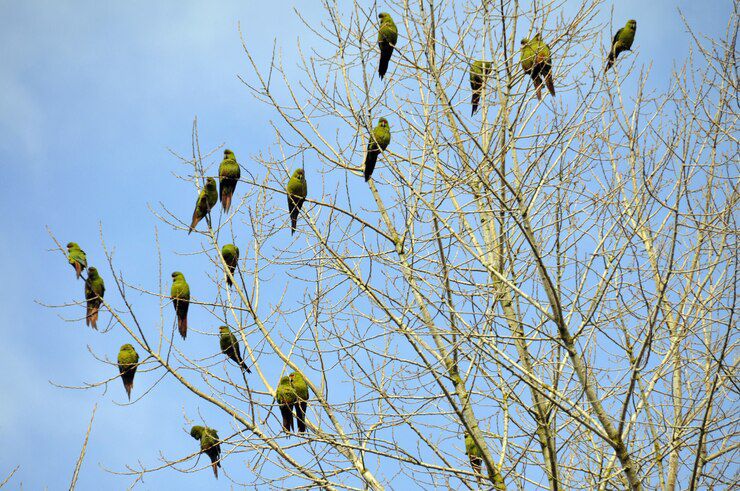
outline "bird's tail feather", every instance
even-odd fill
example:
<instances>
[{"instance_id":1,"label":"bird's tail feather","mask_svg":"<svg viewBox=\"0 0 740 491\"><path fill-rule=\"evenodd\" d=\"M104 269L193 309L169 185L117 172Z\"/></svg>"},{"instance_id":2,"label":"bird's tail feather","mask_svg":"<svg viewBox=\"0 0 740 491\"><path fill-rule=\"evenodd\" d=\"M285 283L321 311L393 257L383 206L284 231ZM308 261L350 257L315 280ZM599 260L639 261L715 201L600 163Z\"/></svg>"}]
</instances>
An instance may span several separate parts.
<instances>
[{"instance_id":1,"label":"bird's tail feather","mask_svg":"<svg viewBox=\"0 0 740 491\"><path fill-rule=\"evenodd\" d=\"M479 457L474 456L470 456L470 462L475 474L476 474L476 480L480 480L482 473L482 459Z\"/></svg>"},{"instance_id":2,"label":"bird's tail feather","mask_svg":"<svg viewBox=\"0 0 740 491\"><path fill-rule=\"evenodd\" d=\"M235 191L236 183L229 180L222 183L220 189L220 199L222 206L224 212L228 212L230 208L234 191Z\"/></svg>"},{"instance_id":3,"label":"bird's tail feather","mask_svg":"<svg viewBox=\"0 0 740 491\"><path fill-rule=\"evenodd\" d=\"M385 58L382 54L381 57L378 72L381 79L382 81L384 77L386 73L388 68L390 57Z\"/></svg>"},{"instance_id":4,"label":"bird's tail feather","mask_svg":"<svg viewBox=\"0 0 740 491\"><path fill-rule=\"evenodd\" d=\"M99 311L99 306L94 305L89 307L88 308L86 320L86 325L91 326L97 331L97 323Z\"/></svg>"},{"instance_id":5,"label":"bird's tail feather","mask_svg":"<svg viewBox=\"0 0 740 491\"><path fill-rule=\"evenodd\" d=\"M296 206L291 212L291 235L295 235L294 234L297 228L297 220L299 211L298 210Z\"/></svg>"},{"instance_id":6,"label":"bird's tail feather","mask_svg":"<svg viewBox=\"0 0 740 491\"><path fill-rule=\"evenodd\" d=\"M187 334L187 318L186 316L180 317L178 315L178 328L179 332L183 339L185 339Z\"/></svg>"},{"instance_id":7,"label":"bird's tail feather","mask_svg":"<svg viewBox=\"0 0 740 491\"><path fill-rule=\"evenodd\" d=\"M130 402L131 396L131 392L133 388L133 380L129 380L131 381L124 381L124 386L127 393L128 399Z\"/></svg>"},{"instance_id":8,"label":"bird's tail feather","mask_svg":"<svg viewBox=\"0 0 740 491\"><path fill-rule=\"evenodd\" d=\"M190 234L197 226L201 219L196 216L198 215L194 214L192 219L188 234Z\"/></svg>"},{"instance_id":9,"label":"bird's tail feather","mask_svg":"<svg viewBox=\"0 0 740 491\"><path fill-rule=\"evenodd\" d=\"M616 57L614 50L609 50L611 51L608 53L607 62L604 71L605 74L613 65Z\"/></svg>"},{"instance_id":10,"label":"bird's tail feather","mask_svg":"<svg viewBox=\"0 0 740 491\"><path fill-rule=\"evenodd\" d=\"M535 78L535 85L536 93L538 100L542 100L542 93L541 95L542 89L542 83L541 79L537 78L536 80Z\"/></svg>"},{"instance_id":11,"label":"bird's tail feather","mask_svg":"<svg viewBox=\"0 0 740 491\"><path fill-rule=\"evenodd\" d=\"M280 404L280 409L282 417L283 425L283 429L288 433L292 432L293 428L293 415L292 410L289 404Z\"/></svg>"},{"instance_id":12,"label":"bird's tail feather","mask_svg":"<svg viewBox=\"0 0 740 491\"><path fill-rule=\"evenodd\" d=\"M364 176L365 182L369 181L369 180L373 173L378 157L378 153L374 151L368 151L365 161L364 170Z\"/></svg>"},{"instance_id":13,"label":"bird's tail feather","mask_svg":"<svg viewBox=\"0 0 740 491\"><path fill-rule=\"evenodd\" d=\"M296 410L297 428L299 433L302 433L306 431L305 415L307 406L307 401L301 401L295 404Z\"/></svg>"},{"instance_id":14,"label":"bird's tail feather","mask_svg":"<svg viewBox=\"0 0 740 491\"><path fill-rule=\"evenodd\" d=\"M555 89L554 84L551 73L549 71L545 76L545 83L549 92L553 97L555 94Z\"/></svg>"}]
</instances>

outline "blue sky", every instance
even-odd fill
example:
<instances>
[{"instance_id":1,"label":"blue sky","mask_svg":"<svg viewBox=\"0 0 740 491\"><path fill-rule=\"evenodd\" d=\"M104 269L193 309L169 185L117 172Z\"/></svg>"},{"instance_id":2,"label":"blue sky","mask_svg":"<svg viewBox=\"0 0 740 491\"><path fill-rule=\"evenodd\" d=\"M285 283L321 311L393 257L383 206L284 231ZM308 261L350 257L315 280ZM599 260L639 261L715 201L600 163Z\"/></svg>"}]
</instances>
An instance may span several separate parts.
<instances>
[{"instance_id":1,"label":"blue sky","mask_svg":"<svg viewBox=\"0 0 740 491\"><path fill-rule=\"evenodd\" d=\"M236 28L240 20L247 41L263 65L269 58L274 37L278 37L287 68L294 65L297 35L305 30L287 2L104 2L74 2L0 2L0 45L5 46L0 73L0 160L5 184L0 206L7 211L0 259L5 280L0 285L0 321L6 341L0 346L1 378L0 432L12 443L0 456L0 481L17 465L21 465L10 487L56 489L68 485L93 404L99 407L78 489L120 489L131 482L103 469L122 470L124 464L156 463L161 449L167 457L180 457L183 448L191 449L193 442L184 432L183 411L195 416L186 394L173 384L163 385L135 405L122 407L123 390L118 379L107 390L63 390L48 383L75 385L101 379L100 370L116 371L93 359L86 348L114 357L122 338L93 332L80 320L65 323L76 311L43 309L36 301L53 304L68 302L83 289L60 254L47 251L54 246L46 231L47 225L63 244L72 239L82 244L93 264L102 256L98 226L102 222L107 243L115 245L117 262L134 283L156 285L156 260L153 233L157 221L146 206L162 201L186 218L192 211L192 188L171 175L182 170L167 148L189 155L192 120L198 116L201 144L207 150L226 142L243 162L274 141L267 122L275 116L263 105L256 103L236 76L250 71ZM730 3L620 1L614 3L614 19L638 18L637 46L642 60L652 59L652 77L666 80L675 59L685 57L688 41L675 7L678 3L700 32L724 31ZM144 489L228 487L227 479L216 484L208 471L186 476L170 469L146 477ZM176 268L175 252L193 250L186 237L160 224L166 272ZM601 13L602 20L610 15L608 2ZM302 13L311 18L321 13L307 9Z\"/></svg>"}]
</instances>

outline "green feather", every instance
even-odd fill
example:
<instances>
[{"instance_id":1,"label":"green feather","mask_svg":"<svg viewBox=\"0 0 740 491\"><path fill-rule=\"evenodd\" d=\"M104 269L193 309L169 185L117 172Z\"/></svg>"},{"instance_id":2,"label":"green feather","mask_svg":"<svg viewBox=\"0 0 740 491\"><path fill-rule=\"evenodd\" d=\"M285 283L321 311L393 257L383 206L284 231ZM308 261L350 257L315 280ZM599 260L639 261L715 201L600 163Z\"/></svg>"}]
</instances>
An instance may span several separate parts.
<instances>
[{"instance_id":1,"label":"green feather","mask_svg":"<svg viewBox=\"0 0 740 491\"><path fill-rule=\"evenodd\" d=\"M79 279L83 270L87 268L87 262L85 253L76 242L70 242L67 244L68 256L68 261L75 271L77 279Z\"/></svg>"},{"instance_id":2,"label":"green feather","mask_svg":"<svg viewBox=\"0 0 740 491\"><path fill-rule=\"evenodd\" d=\"M229 211L233 195L237 184L240 178L240 167L236 160L234 153L230 150L226 149L224 152L224 157L219 167L220 198L224 213Z\"/></svg>"},{"instance_id":3,"label":"green feather","mask_svg":"<svg viewBox=\"0 0 740 491\"><path fill-rule=\"evenodd\" d=\"M86 314L86 325L91 326L96 330L99 310L105 291L105 285L103 280L99 275L95 267L88 267L88 276L85 282L85 294L87 311Z\"/></svg>"},{"instance_id":4,"label":"green feather","mask_svg":"<svg viewBox=\"0 0 740 491\"><path fill-rule=\"evenodd\" d=\"M302 168L294 171L286 186L289 213L291 220L291 234L294 234L296 229L298 216L307 195L307 184L304 171Z\"/></svg>"},{"instance_id":5,"label":"green feather","mask_svg":"<svg viewBox=\"0 0 740 491\"><path fill-rule=\"evenodd\" d=\"M121 346L117 359L119 371L126 391L129 399L133 386L134 378L139 360L139 356L131 344L125 344Z\"/></svg>"},{"instance_id":6,"label":"green feather","mask_svg":"<svg viewBox=\"0 0 740 491\"><path fill-rule=\"evenodd\" d=\"M543 79L551 95L555 95L554 83L552 77L552 64L550 47L542 40L539 32L530 40L525 38L521 40L521 58L520 63L524 72L530 75L533 80L538 99L542 99L541 90Z\"/></svg>"},{"instance_id":7,"label":"green feather","mask_svg":"<svg viewBox=\"0 0 740 491\"><path fill-rule=\"evenodd\" d=\"M612 66L621 52L630 50L634 41L636 30L636 22L634 19L630 19L623 28L620 28L614 36L607 59L607 64L604 71L605 72Z\"/></svg>"},{"instance_id":8,"label":"green feather","mask_svg":"<svg viewBox=\"0 0 740 491\"><path fill-rule=\"evenodd\" d=\"M243 359L237 337L233 334L227 326L221 326L219 329L219 340L221 351L248 373L251 373Z\"/></svg>"},{"instance_id":9,"label":"green feather","mask_svg":"<svg viewBox=\"0 0 740 491\"><path fill-rule=\"evenodd\" d=\"M194 230L197 225L211 210L218 200L218 192L215 180L211 177L208 177L204 188L200 191L193 214L191 224L189 230L189 234Z\"/></svg>"},{"instance_id":10,"label":"green feather","mask_svg":"<svg viewBox=\"0 0 740 491\"><path fill-rule=\"evenodd\" d=\"M283 376L280 380L277 388L275 398L279 405L282 417L283 427L286 432L291 432L293 429L293 414L292 407L298 401L298 396L289 376Z\"/></svg>"},{"instance_id":11,"label":"green feather","mask_svg":"<svg viewBox=\"0 0 740 491\"><path fill-rule=\"evenodd\" d=\"M236 269L238 265L239 255L239 251L238 247L233 244L227 244L222 247L221 253L228 268L232 276L235 274ZM232 286L232 281L230 276L226 274L226 278L228 286Z\"/></svg>"},{"instance_id":12,"label":"green feather","mask_svg":"<svg viewBox=\"0 0 740 491\"><path fill-rule=\"evenodd\" d=\"M380 118L377 125L373 130L371 140L368 142L364 164L364 176L366 183L370 178L374 170L377 160L377 159L381 152L387 148L391 140L390 127L386 118Z\"/></svg>"},{"instance_id":13,"label":"green feather","mask_svg":"<svg viewBox=\"0 0 740 491\"><path fill-rule=\"evenodd\" d=\"M397 42L398 36L398 30L390 14L384 12L379 14L380 24L378 34L378 44L380 51L380 58L378 71L381 81L387 71L389 62Z\"/></svg>"},{"instance_id":14,"label":"green feather","mask_svg":"<svg viewBox=\"0 0 740 491\"><path fill-rule=\"evenodd\" d=\"M492 63L482 60L477 60L471 65L470 72L470 82L472 94L471 102L472 108L471 117L477 111L483 87L485 84L486 79L492 68Z\"/></svg>"},{"instance_id":15,"label":"green feather","mask_svg":"<svg viewBox=\"0 0 740 491\"><path fill-rule=\"evenodd\" d=\"M177 271L172 273L173 282L171 288L171 297L173 301L173 306L175 310L178 323L178 330L184 340L187 334L187 315L189 307L190 291L189 286L182 272Z\"/></svg>"}]
</instances>

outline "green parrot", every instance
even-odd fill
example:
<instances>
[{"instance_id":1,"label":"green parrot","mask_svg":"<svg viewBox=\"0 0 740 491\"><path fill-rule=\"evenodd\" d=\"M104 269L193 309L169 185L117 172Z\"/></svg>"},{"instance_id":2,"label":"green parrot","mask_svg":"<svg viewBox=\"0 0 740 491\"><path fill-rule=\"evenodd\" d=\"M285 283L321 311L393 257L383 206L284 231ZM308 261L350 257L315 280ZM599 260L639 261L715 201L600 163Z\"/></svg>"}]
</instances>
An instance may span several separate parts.
<instances>
[{"instance_id":1,"label":"green parrot","mask_svg":"<svg viewBox=\"0 0 740 491\"><path fill-rule=\"evenodd\" d=\"M236 186L240 178L240 167L236 160L234 153L227 148L224 152L224 158L219 167L220 195L223 211L228 213L231 203L233 194Z\"/></svg>"},{"instance_id":2,"label":"green parrot","mask_svg":"<svg viewBox=\"0 0 740 491\"><path fill-rule=\"evenodd\" d=\"M176 271L171 274L173 281L171 289L171 296L176 314L178 323L178 330L184 340L186 338L187 330L187 314L189 306L190 292L189 286L185 279L183 273Z\"/></svg>"},{"instance_id":3,"label":"green parrot","mask_svg":"<svg viewBox=\"0 0 740 491\"><path fill-rule=\"evenodd\" d=\"M208 177L205 186L201 191L198 197L193 214L191 223L188 234L192 232L200 221L209 213L218 200L218 193L215 180L211 177Z\"/></svg>"},{"instance_id":4,"label":"green parrot","mask_svg":"<svg viewBox=\"0 0 740 491\"><path fill-rule=\"evenodd\" d=\"M634 40L636 29L636 20L631 19L627 21L626 25L618 30L613 39L608 56L607 64L604 70L605 73L612 67L618 55L624 51L630 51Z\"/></svg>"},{"instance_id":5,"label":"green parrot","mask_svg":"<svg viewBox=\"0 0 740 491\"><path fill-rule=\"evenodd\" d=\"M364 165L364 177L366 183L370 178L374 170L377 160L377 159L381 152L387 148L391 140L391 136L389 124L385 118L380 118L377 125L373 130L371 139L368 143Z\"/></svg>"},{"instance_id":6,"label":"green parrot","mask_svg":"<svg viewBox=\"0 0 740 491\"><path fill-rule=\"evenodd\" d=\"M472 467L476 476L482 476L482 463L483 463L481 450L472 437L469 432L465 431L464 433L465 437L465 443L466 453L468 456Z\"/></svg>"},{"instance_id":7,"label":"green parrot","mask_svg":"<svg viewBox=\"0 0 740 491\"><path fill-rule=\"evenodd\" d=\"M227 244L222 247L221 253L228 268L232 276L234 277L236 269L238 265L239 255L239 251L238 247L233 244ZM227 273L226 279L228 286L232 285L231 277Z\"/></svg>"},{"instance_id":8,"label":"green parrot","mask_svg":"<svg viewBox=\"0 0 740 491\"><path fill-rule=\"evenodd\" d=\"M275 398L279 405L282 417L283 425L283 429L287 432L293 432L293 414L292 407L298 400L298 396L295 389L292 384L290 376L282 376L277 387Z\"/></svg>"},{"instance_id":9,"label":"green parrot","mask_svg":"<svg viewBox=\"0 0 740 491\"><path fill-rule=\"evenodd\" d=\"M134 382L134 378L137 368L139 357L133 346L130 344L125 344L121 346L118 356L118 367L129 401Z\"/></svg>"},{"instance_id":10,"label":"green parrot","mask_svg":"<svg viewBox=\"0 0 740 491\"><path fill-rule=\"evenodd\" d=\"M221 453L219 438L216 430L208 427L198 426L193 426L190 432L191 437L197 440L199 440L201 453L204 453L211 459L214 475L218 480L218 467L221 467L220 461Z\"/></svg>"},{"instance_id":11,"label":"green parrot","mask_svg":"<svg viewBox=\"0 0 740 491\"><path fill-rule=\"evenodd\" d=\"M305 177L304 170L301 168L295 170L286 187L289 211L291 220L291 235L294 235L296 229L298 216L307 195L307 183Z\"/></svg>"},{"instance_id":12,"label":"green parrot","mask_svg":"<svg viewBox=\"0 0 740 491\"><path fill-rule=\"evenodd\" d=\"M537 97L541 101L542 78L544 77L544 81L551 95L555 96L555 90L551 71L552 67L551 58L551 54L549 46L543 42L538 32L531 40L525 38L521 40L521 65L523 70L532 77L536 91Z\"/></svg>"},{"instance_id":13,"label":"green parrot","mask_svg":"<svg viewBox=\"0 0 740 491\"><path fill-rule=\"evenodd\" d=\"M69 242L67 245L68 255L68 263L72 266L76 273L76 278L79 279L83 270L87 268L86 254L80 247L77 243L73 242Z\"/></svg>"},{"instance_id":14,"label":"green parrot","mask_svg":"<svg viewBox=\"0 0 740 491\"><path fill-rule=\"evenodd\" d=\"M252 373L247 366L242 356L239 344L237 337L233 334L227 326L221 326L219 329L219 339L221 351L240 366L240 368L248 373Z\"/></svg>"},{"instance_id":15,"label":"green parrot","mask_svg":"<svg viewBox=\"0 0 740 491\"><path fill-rule=\"evenodd\" d=\"M470 72L470 84L472 92L472 106L471 117L477 111L483 87L487 77L490 73L492 69L492 63L481 60L477 60L471 65Z\"/></svg>"},{"instance_id":16,"label":"green parrot","mask_svg":"<svg viewBox=\"0 0 740 491\"><path fill-rule=\"evenodd\" d=\"M86 320L86 325L91 326L97 330L97 323L100 305L104 296L105 288L104 281L99 275L97 269L94 267L88 267L88 277L85 282L85 296L87 305Z\"/></svg>"},{"instance_id":17,"label":"green parrot","mask_svg":"<svg viewBox=\"0 0 740 491\"><path fill-rule=\"evenodd\" d=\"M296 416L298 432L301 433L306 431L305 417L309 395L308 387L305 379L301 373L296 371L290 374L289 377L293 388L296 394L297 398L295 405Z\"/></svg>"},{"instance_id":18,"label":"green parrot","mask_svg":"<svg viewBox=\"0 0 740 491\"><path fill-rule=\"evenodd\" d=\"M397 42L398 34L397 28L391 16L384 12L379 14L380 25L378 35L378 44L380 51L380 59L378 72L381 79L382 80L388 68L389 62Z\"/></svg>"}]
</instances>

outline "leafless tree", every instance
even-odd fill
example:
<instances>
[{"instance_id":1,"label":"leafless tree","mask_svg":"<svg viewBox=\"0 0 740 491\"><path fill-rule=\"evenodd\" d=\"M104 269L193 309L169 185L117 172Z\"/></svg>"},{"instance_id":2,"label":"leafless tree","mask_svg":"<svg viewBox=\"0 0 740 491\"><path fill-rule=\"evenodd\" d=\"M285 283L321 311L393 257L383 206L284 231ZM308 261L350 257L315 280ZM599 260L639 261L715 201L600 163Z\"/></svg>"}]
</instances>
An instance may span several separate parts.
<instances>
[{"instance_id":1,"label":"leafless tree","mask_svg":"<svg viewBox=\"0 0 740 491\"><path fill-rule=\"evenodd\" d=\"M323 2L324 23L307 23L298 79L289 77L278 50L267 67L257 61L244 34L244 51L252 70L242 81L256 100L273 108L275 140L245 166L230 214L215 210L192 237L212 263L208 274L217 288L216 298L193 297L191 307L212 313L214 337L223 323L237 332L253 374L233 379L217 350L206 360L189 355L194 339L173 341L173 313L161 270L159 288L129 284L111 255L105 306L111 315L110 329L125 330L142 356L141 372L154 372L191 390L194 421L198 405L213 405L230 418L231 429L220 428L225 474L237 484L338 489L392 489L397 478L424 488L571 489L718 489L738 486L737 332L735 328L738 178L736 37L737 9L722 34L703 38L685 23L693 51L665 86L651 75L649 57L640 49L621 55L614 70L602 73L613 26L596 22L600 1L584 0L577 7L561 2L396 1L383 7L395 18L400 37L384 81L377 77L377 8L364 2ZM273 395L280 375L274 368L305 373L310 389L308 433L289 436L282 432ZM557 96L537 101L531 80L519 67L519 40L539 32L551 47ZM367 185L362 180L362 163L369 136L378 117L388 118L393 138ZM293 168L306 169L309 193L291 242L284 186ZM203 177L216 175L219 153L201 154L196 133L192 156L182 157L183 177L202 187ZM132 290L161 299L162 319L158 334L146 329L126 296ZM477 115L470 117L469 65L476 58L494 62ZM236 241L242 253L233 288L227 288L221 246ZM196 449L128 472L137 478L165 467L183 468L198 455ZM481 449L485 475L475 475L465 453L465 430ZM176 217L165 204L154 213L176 233L186 233L189 217ZM251 481L238 481L228 473L235 460L249 467Z\"/></svg>"}]
</instances>

